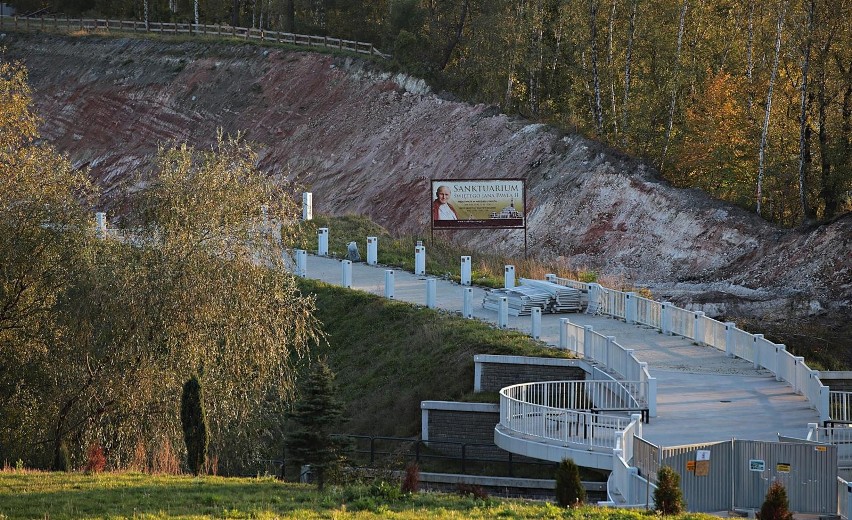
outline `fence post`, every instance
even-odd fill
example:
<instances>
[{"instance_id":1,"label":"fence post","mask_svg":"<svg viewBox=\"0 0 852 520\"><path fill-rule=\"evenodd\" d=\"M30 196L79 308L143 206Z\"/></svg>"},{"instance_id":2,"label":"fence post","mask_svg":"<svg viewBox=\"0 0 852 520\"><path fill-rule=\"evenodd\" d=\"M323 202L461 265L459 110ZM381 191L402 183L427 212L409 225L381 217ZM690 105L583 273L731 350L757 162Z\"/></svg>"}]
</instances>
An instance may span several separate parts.
<instances>
[{"instance_id":1,"label":"fence post","mask_svg":"<svg viewBox=\"0 0 852 520\"><path fill-rule=\"evenodd\" d=\"M511 288L515 287L515 265L504 265L504 288Z\"/></svg>"},{"instance_id":2,"label":"fence post","mask_svg":"<svg viewBox=\"0 0 852 520\"><path fill-rule=\"evenodd\" d=\"M298 277L305 278L307 277L307 250L296 249L296 274Z\"/></svg>"},{"instance_id":3,"label":"fence post","mask_svg":"<svg viewBox=\"0 0 852 520\"><path fill-rule=\"evenodd\" d=\"M705 346L706 344L704 340L705 338L705 313L702 311L694 311L694 321L693 332L695 337L691 339L694 339L700 345Z\"/></svg>"},{"instance_id":4,"label":"fence post","mask_svg":"<svg viewBox=\"0 0 852 520\"><path fill-rule=\"evenodd\" d=\"M463 289L463 306L462 313L465 318L469 319L473 319L473 311L472 296L473 288L467 287Z\"/></svg>"},{"instance_id":5,"label":"fence post","mask_svg":"<svg viewBox=\"0 0 852 520\"><path fill-rule=\"evenodd\" d=\"M599 300L600 296L600 285L593 283L588 283L588 302L586 312L588 314L597 314L599 311L600 304Z\"/></svg>"},{"instance_id":6,"label":"fence post","mask_svg":"<svg viewBox=\"0 0 852 520\"><path fill-rule=\"evenodd\" d=\"M559 324L559 349L565 350L569 349L568 327L570 322L568 318L561 318Z\"/></svg>"},{"instance_id":7,"label":"fence post","mask_svg":"<svg viewBox=\"0 0 852 520\"><path fill-rule=\"evenodd\" d=\"M830 388L823 385L819 387L819 402L817 408L820 416L820 420L822 423L831 419L830 408ZM815 377L819 378L819 374L817 371Z\"/></svg>"},{"instance_id":8,"label":"fence post","mask_svg":"<svg viewBox=\"0 0 852 520\"><path fill-rule=\"evenodd\" d=\"M471 256L461 256L461 269L460 267L461 276L460 283L464 286L471 286Z\"/></svg>"},{"instance_id":9,"label":"fence post","mask_svg":"<svg viewBox=\"0 0 852 520\"><path fill-rule=\"evenodd\" d=\"M537 307L533 307L531 311L531 335L534 340L539 340L541 335L541 308Z\"/></svg>"},{"instance_id":10,"label":"fence post","mask_svg":"<svg viewBox=\"0 0 852 520\"><path fill-rule=\"evenodd\" d=\"M725 322L725 350L727 357L735 357L734 350L735 345L734 332L737 325L733 322Z\"/></svg>"},{"instance_id":11,"label":"fence post","mask_svg":"<svg viewBox=\"0 0 852 520\"><path fill-rule=\"evenodd\" d=\"M425 275L426 254L426 250L421 241L418 241L415 250L415 275Z\"/></svg>"},{"instance_id":12,"label":"fence post","mask_svg":"<svg viewBox=\"0 0 852 520\"><path fill-rule=\"evenodd\" d=\"M312 192L304 192L302 195L302 221L309 221L313 219L312 206Z\"/></svg>"},{"instance_id":13,"label":"fence post","mask_svg":"<svg viewBox=\"0 0 852 520\"><path fill-rule=\"evenodd\" d=\"M545 280L551 283L556 283L556 275L551 273L547 273L549 274L545 274Z\"/></svg>"},{"instance_id":14,"label":"fence post","mask_svg":"<svg viewBox=\"0 0 852 520\"><path fill-rule=\"evenodd\" d=\"M352 262L349 260L341 260L341 286L347 288L351 288L352 284Z\"/></svg>"},{"instance_id":15,"label":"fence post","mask_svg":"<svg viewBox=\"0 0 852 520\"><path fill-rule=\"evenodd\" d=\"M800 374L799 366L804 364L804 358L800 356L794 357L794 361L793 388L796 393L802 395L802 386L800 383L799 372Z\"/></svg>"},{"instance_id":16,"label":"fence post","mask_svg":"<svg viewBox=\"0 0 852 520\"><path fill-rule=\"evenodd\" d=\"M606 367L612 367L611 359L612 355L611 353L614 349L613 345L616 338L613 336L606 336L606 356L605 363Z\"/></svg>"},{"instance_id":17,"label":"fence post","mask_svg":"<svg viewBox=\"0 0 852 520\"><path fill-rule=\"evenodd\" d=\"M592 353L592 345L591 345L593 334L593 327L587 324L584 328L584 335L583 356L594 360Z\"/></svg>"},{"instance_id":18,"label":"fence post","mask_svg":"<svg viewBox=\"0 0 852 520\"><path fill-rule=\"evenodd\" d=\"M436 306L436 279L432 278L426 280L426 304L427 308L434 309Z\"/></svg>"},{"instance_id":19,"label":"fence post","mask_svg":"<svg viewBox=\"0 0 852 520\"><path fill-rule=\"evenodd\" d=\"M763 334L754 334L753 337L752 347L753 351L753 366L755 369L759 369L761 365L759 342L759 340L765 339Z\"/></svg>"},{"instance_id":20,"label":"fence post","mask_svg":"<svg viewBox=\"0 0 852 520\"><path fill-rule=\"evenodd\" d=\"M628 324L636 324L637 320L637 296L635 292L627 292L625 295L625 322Z\"/></svg>"},{"instance_id":21,"label":"fence post","mask_svg":"<svg viewBox=\"0 0 852 520\"><path fill-rule=\"evenodd\" d=\"M385 270L385 298L390 299L394 299L394 270Z\"/></svg>"},{"instance_id":22,"label":"fence post","mask_svg":"<svg viewBox=\"0 0 852 520\"><path fill-rule=\"evenodd\" d=\"M328 228L320 228L317 230L318 240L318 256L328 256L328 235L329 231Z\"/></svg>"},{"instance_id":23,"label":"fence post","mask_svg":"<svg viewBox=\"0 0 852 520\"><path fill-rule=\"evenodd\" d=\"M649 376L648 381L648 397L649 417L657 418L657 378Z\"/></svg>"},{"instance_id":24,"label":"fence post","mask_svg":"<svg viewBox=\"0 0 852 520\"><path fill-rule=\"evenodd\" d=\"M780 373L781 360L784 352L786 352L786 345L782 344L775 344L775 352L776 356L775 363L776 370L775 373L775 379L779 382L784 380Z\"/></svg>"},{"instance_id":25,"label":"fence post","mask_svg":"<svg viewBox=\"0 0 852 520\"><path fill-rule=\"evenodd\" d=\"M508 298L504 296L499 297L498 324L498 328L503 329L508 328Z\"/></svg>"},{"instance_id":26,"label":"fence post","mask_svg":"<svg viewBox=\"0 0 852 520\"><path fill-rule=\"evenodd\" d=\"M666 335L671 335L671 312L670 308L673 304L670 302L661 302L661 332Z\"/></svg>"},{"instance_id":27,"label":"fence post","mask_svg":"<svg viewBox=\"0 0 852 520\"><path fill-rule=\"evenodd\" d=\"M378 241L377 237L367 237L367 264L373 266L377 265L377 255Z\"/></svg>"}]
</instances>

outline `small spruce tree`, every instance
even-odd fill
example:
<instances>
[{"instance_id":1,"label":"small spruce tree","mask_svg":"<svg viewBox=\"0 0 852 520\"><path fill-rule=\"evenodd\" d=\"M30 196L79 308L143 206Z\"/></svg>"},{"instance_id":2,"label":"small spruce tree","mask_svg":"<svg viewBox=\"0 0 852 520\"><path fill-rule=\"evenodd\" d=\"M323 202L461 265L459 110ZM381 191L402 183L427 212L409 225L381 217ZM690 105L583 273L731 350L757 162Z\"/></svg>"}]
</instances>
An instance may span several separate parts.
<instances>
[{"instance_id":1,"label":"small spruce tree","mask_svg":"<svg viewBox=\"0 0 852 520\"><path fill-rule=\"evenodd\" d=\"M789 510L789 504L786 490L782 483L776 480L770 486L757 518L761 520L793 520L793 514Z\"/></svg>"},{"instance_id":2,"label":"small spruce tree","mask_svg":"<svg viewBox=\"0 0 852 520\"><path fill-rule=\"evenodd\" d=\"M191 472L195 475L199 475L204 468L208 449L208 431L206 415L202 400L201 386L197 378L194 376L184 384L181 402L181 419L185 443L187 451L187 464Z\"/></svg>"},{"instance_id":3,"label":"small spruce tree","mask_svg":"<svg viewBox=\"0 0 852 520\"><path fill-rule=\"evenodd\" d=\"M288 415L293 427L288 436L286 446L294 463L298 465L310 464L316 475L316 480L319 490L323 489L327 474L338 466L340 460L343 441L332 437L333 429L342 413L342 406L337 399L333 373L324 361L318 361L311 371L301 396L296 402L293 409Z\"/></svg>"},{"instance_id":4,"label":"small spruce tree","mask_svg":"<svg viewBox=\"0 0 852 520\"><path fill-rule=\"evenodd\" d=\"M579 468L572 459L564 459L558 466L555 477L556 483L556 496L558 504L564 507L570 507L584 502L586 498L586 492L580 478Z\"/></svg>"},{"instance_id":5,"label":"small spruce tree","mask_svg":"<svg viewBox=\"0 0 852 520\"><path fill-rule=\"evenodd\" d=\"M685 509L686 505L683 499L682 492L680 488L680 476L670 466L662 466L658 472L657 477L657 488L654 492L653 497L656 510L665 515L679 514Z\"/></svg>"}]
</instances>

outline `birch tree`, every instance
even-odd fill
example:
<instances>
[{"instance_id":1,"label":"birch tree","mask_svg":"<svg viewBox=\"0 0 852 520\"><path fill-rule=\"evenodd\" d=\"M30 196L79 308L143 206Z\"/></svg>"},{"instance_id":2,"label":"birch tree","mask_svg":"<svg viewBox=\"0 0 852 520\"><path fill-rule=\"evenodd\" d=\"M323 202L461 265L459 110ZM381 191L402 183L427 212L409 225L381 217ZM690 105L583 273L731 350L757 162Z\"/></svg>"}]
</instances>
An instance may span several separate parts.
<instances>
[{"instance_id":1,"label":"birch tree","mask_svg":"<svg viewBox=\"0 0 852 520\"><path fill-rule=\"evenodd\" d=\"M759 158L757 182L756 203L756 214L761 214L763 192L763 182L765 167L765 153L767 142L772 104L772 99L775 80L777 75L780 53L784 20L786 14L787 4L787 0L780 0L776 28L776 33L774 51L774 58L769 83L764 114L764 119L759 148Z\"/></svg>"}]
</instances>

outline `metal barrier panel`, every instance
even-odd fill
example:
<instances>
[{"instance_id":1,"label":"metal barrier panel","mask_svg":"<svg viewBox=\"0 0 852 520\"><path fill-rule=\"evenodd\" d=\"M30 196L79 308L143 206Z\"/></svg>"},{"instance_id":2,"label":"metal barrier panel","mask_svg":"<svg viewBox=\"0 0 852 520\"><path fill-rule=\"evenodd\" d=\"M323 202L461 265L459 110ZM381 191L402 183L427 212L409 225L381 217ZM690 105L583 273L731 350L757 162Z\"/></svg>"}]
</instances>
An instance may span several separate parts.
<instances>
[{"instance_id":1,"label":"metal barrier panel","mask_svg":"<svg viewBox=\"0 0 852 520\"><path fill-rule=\"evenodd\" d=\"M672 467L681 477L681 488L689 510L695 512L706 512L730 510L734 504L733 497L732 461L733 453L730 440L725 442L702 444L666 448L662 448L661 464ZM697 461L700 457L708 460Z\"/></svg>"},{"instance_id":2,"label":"metal barrier panel","mask_svg":"<svg viewBox=\"0 0 852 520\"><path fill-rule=\"evenodd\" d=\"M808 438L812 441L833 444L837 450L837 459L839 468L852 468L852 428L844 426L817 427L816 431L816 438Z\"/></svg>"},{"instance_id":3,"label":"metal barrier panel","mask_svg":"<svg viewBox=\"0 0 852 520\"><path fill-rule=\"evenodd\" d=\"M669 308L670 324L670 330L673 334L692 339L694 339L694 313L677 307L671 306Z\"/></svg>"},{"instance_id":4,"label":"metal barrier panel","mask_svg":"<svg viewBox=\"0 0 852 520\"><path fill-rule=\"evenodd\" d=\"M785 350L777 353L777 365L778 371L776 374L781 380L790 382L792 386L795 379L795 372L796 364L795 357Z\"/></svg>"},{"instance_id":5,"label":"metal barrier panel","mask_svg":"<svg viewBox=\"0 0 852 520\"><path fill-rule=\"evenodd\" d=\"M637 323L643 324L657 329L661 329L661 303L642 297L636 297L637 307L637 314L636 319Z\"/></svg>"},{"instance_id":6,"label":"metal barrier panel","mask_svg":"<svg viewBox=\"0 0 852 520\"><path fill-rule=\"evenodd\" d=\"M732 332L733 345L732 352L736 357L749 361L754 361L753 347L754 343L753 336L750 334L738 328L734 328Z\"/></svg>"},{"instance_id":7,"label":"metal barrier panel","mask_svg":"<svg viewBox=\"0 0 852 520\"><path fill-rule=\"evenodd\" d=\"M774 481L780 481L786 489L791 510L799 513L832 514L836 513L837 495L837 454L834 446L799 443L784 443L757 441L734 441L734 486L735 490L734 503L738 508L760 509L770 485Z\"/></svg>"},{"instance_id":8,"label":"metal barrier panel","mask_svg":"<svg viewBox=\"0 0 852 520\"><path fill-rule=\"evenodd\" d=\"M838 391L830 391L830 415L831 419L836 421L851 422L852 416L852 392Z\"/></svg>"},{"instance_id":9,"label":"metal barrier panel","mask_svg":"<svg viewBox=\"0 0 852 520\"><path fill-rule=\"evenodd\" d=\"M841 477L837 477L837 509L836 513L843 519L849 520L849 512L848 512L850 503L849 496L852 492L852 485Z\"/></svg>"},{"instance_id":10,"label":"metal barrier panel","mask_svg":"<svg viewBox=\"0 0 852 520\"><path fill-rule=\"evenodd\" d=\"M606 352L607 338L598 333L593 332L589 337L585 338L589 340L589 351L584 354L591 359L602 363L607 364L607 354Z\"/></svg>"},{"instance_id":11,"label":"metal barrier panel","mask_svg":"<svg viewBox=\"0 0 852 520\"><path fill-rule=\"evenodd\" d=\"M726 347L726 337L725 324L716 320L711 318L703 317L704 325L703 329L704 331L703 337L699 340L705 344L713 347L725 353Z\"/></svg>"}]
</instances>

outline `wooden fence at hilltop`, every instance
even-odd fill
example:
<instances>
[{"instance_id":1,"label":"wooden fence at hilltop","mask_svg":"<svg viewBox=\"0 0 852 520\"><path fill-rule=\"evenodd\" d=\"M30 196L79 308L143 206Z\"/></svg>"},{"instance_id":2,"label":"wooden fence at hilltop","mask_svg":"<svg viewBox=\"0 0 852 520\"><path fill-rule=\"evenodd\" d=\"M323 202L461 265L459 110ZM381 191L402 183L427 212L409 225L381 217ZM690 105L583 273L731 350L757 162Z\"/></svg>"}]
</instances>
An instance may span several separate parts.
<instances>
[{"instance_id":1,"label":"wooden fence at hilltop","mask_svg":"<svg viewBox=\"0 0 852 520\"><path fill-rule=\"evenodd\" d=\"M390 55L382 53L372 43L355 41L325 36L306 35L244 27L236 27L218 24L214 25L186 23L175 23L98 19L76 19L55 17L33 17L0 16L0 30L72 32L76 31L96 33L155 33L171 35L185 34L192 36L229 37L268 42L284 43L299 46L305 46L346 51L389 59Z\"/></svg>"}]
</instances>

